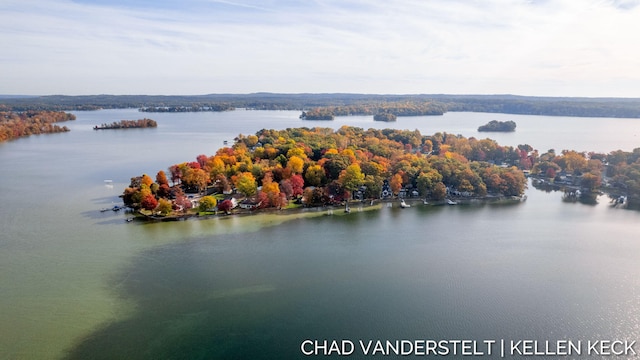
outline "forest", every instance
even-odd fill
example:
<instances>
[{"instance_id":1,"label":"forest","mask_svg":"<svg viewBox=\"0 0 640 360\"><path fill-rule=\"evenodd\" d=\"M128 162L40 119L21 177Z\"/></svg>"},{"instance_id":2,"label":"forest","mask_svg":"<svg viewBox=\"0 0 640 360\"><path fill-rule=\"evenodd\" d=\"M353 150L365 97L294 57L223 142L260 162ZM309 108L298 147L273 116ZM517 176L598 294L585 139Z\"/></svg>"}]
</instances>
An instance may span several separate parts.
<instances>
[{"instance_id":1,"label":"forest","mask_svg":"<svg viewBox=\"0 0 640 360\"><path fill-rule=\"evenodd\" d=\"M201 154L194 160L172 165L156 174L155 179L146 174L134 177L122 195L125 205L138 210L142 209L165 215L198 211L230 211L238 201L250 208L285 208L297 203L301 206L341 205L346 201L363 201L384 198L415 197L439 203L448 198L486 199L522 196L526 187L525 173L565 189L579 189L590 195L605 191L613 198L624 196L632 207L640 207L640 148L627 152L619 150L607 154L564 150L558 153L553 148L541 154L530 145L502 146L493 140L441 133L422 135L418 130L370 129L344 126L337 130L326 128L298 128L282 130L261 130L252 135L239 135L232 146L220 148L214 155ZM188 193L201 195L198 209L193 209Z\"/></svg>"},{"instance_id":2,"label":"forest","mask_svg":"<svg viewBox=\"0 0 640 360\"><path fill-rule=\"evenodd\" d=\"M538 156L537 151L531 153L534 160L531 172L534 176L548 180L550 185L582 190L587 197L593 194L597 194L604 190L613 200L621 196L625 198L631 208L640 208L640 147L630 152L619 150L613 151L607 154L591 152L587 153L570 150L564 150L557 154L553 148Z\"/></svg>"},{"instance_id":3,"label":"forest","mask_svg":"<svg viewBox=\"0 0 640 360\"><path fill-rule=\"evenodd\" d=\"M191 96L129 95L101 95L67 96L61 95L0 98L0 110L13 111L42 110L88 110L122 108L137 108L143 111L225 111L240 108L263 110L295 110L306 111L317 108L329 111L335 116L352 115L373 115L384 109L397 116L436 115L451 111L483 112L517 114L559 116L640 118L640 98L593 98L543 97L504 95L457 95L435 94L395 95L350 94L299 94L253 93L251 94L214 94Z\"/></svg>"},{"instance_id":4,"label":"forest","mask_svg":"<svg viewBox=\"0 0 640 360\"><path fill-rule=\"evenodd\" d=\"M437 202L451 196L462 196L472 198L522 196L527 182L520 167L531 165L526 160L530 154L525 149L502 146L489 139L482 140L444 133L424 136L418 131L385 129L381 130L342 126L338 131L326 128L300 128L281 130L261 130L253 135L239 135L232 146L219 149L214 155L199 155L195 160L169 166L167 171L159 170L154 179L146 174L132 178L130 186L124 190L123 201L128 207L166 214L189 211L191 204L187 194L208 195L201 198L198 211L214 210L229 211L233 198L260 208L282 208L298 203L308 206L336 205L348 201L382 198L388 186L388 198L414 195Z\"/></svg>"},{"instance_id":5,"label":"forest","mask_svg":"<svg viewBox=\"0 0 640 360\"><path fill-rule=\"evenodd\" d=\"M63 112L55 111L28 111L24 112L0 111L0 142L27 136L39 134L65 132L70 130L65 126L60 126L55 123L68 121L76 119L75 115Z\"/></svg>"}]
</instances>

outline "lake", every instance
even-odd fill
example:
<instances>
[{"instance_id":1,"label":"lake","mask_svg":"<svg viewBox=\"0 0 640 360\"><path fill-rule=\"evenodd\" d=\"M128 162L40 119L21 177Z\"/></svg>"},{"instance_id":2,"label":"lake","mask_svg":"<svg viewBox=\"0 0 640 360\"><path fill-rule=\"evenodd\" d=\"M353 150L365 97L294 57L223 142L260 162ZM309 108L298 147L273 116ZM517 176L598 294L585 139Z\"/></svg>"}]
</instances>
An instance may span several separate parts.
<instances>
[{"instance_id":1,"label":"lake","mask_svg":"<svg viewBox=\"0 0 640 360\"><path fill-rule=\"evenodd\" d=\"M562 202L560 193L546 193L529 186L527 202L506 205L386 207L339 216L307 216L268 214L166 223L124 222L126 214L98 210L121 203L118 197L132 176L164 170L171 164L194 160L198 154L211 154L240 133L247 135L264 128L351 126L419 130L424 134L440 132L495 139L502 145L530 144L542 153L549 149L609 152L639 147L640 120L533 116L478 113L451 113L434 117L402 117L392 123L374 122L370 116L339 117L332 121L301 121L296 111L238 111L214 113L145 114L129 109L79 112L68 133L36 136L0 144L0 322L0 359L117 359L302 358L301 343L305 340L403 340L435 339L588 341L640 339L640 271L639 212L612 208L605 196L594 205ZM159 122L156 129L92 131L94 125L147 116ZM514 120L518 125L515 133L477 133L478 126L493 120Z\"/></svg>"}]
</instances>

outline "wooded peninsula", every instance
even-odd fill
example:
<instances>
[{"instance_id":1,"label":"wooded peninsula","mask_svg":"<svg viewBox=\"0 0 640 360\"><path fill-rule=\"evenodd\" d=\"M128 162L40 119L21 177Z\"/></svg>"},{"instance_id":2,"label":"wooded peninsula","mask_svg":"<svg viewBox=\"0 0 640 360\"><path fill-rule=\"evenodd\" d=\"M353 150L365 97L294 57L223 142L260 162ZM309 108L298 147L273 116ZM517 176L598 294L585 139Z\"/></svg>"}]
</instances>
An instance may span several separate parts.
<instances>
[{"instance_id":1,"label":"wooded peninsula","mask_svg":"<svg viewBox=\"0 0 640 360\"><path fill-rule=\"evenodd\" d=\"M0 111L0 142L37 134L56 133L69 131L68 127L64 126L60 126L54 123L69 121L76 119L75 115L59 111L28 111L22 112L4 111Z\"/></svg>"},{"instance_id":2,"label":"wooded peninsula","mask_svg":"<svg viewBox=\"0 0 640 360\"><path fill-rule=\"evenodd\" d=\"M262 130L253 135L239 135L232 146L219 149L214 155L199 155L195 160L169 166L167 172L160 170L154 178L146 174L134 177L122 196L125 205L147 216L176 217L197 214L230 213L234 208L249 209L334 206L351 202L366 202L380 199L417 198L437 204L449 199L470 200L518 198L523 195L526 185L525 172L539 180L592 194L605 190L614 198L622 195L631 206L640 205L640 147L632 152L616 151L606 154L563 151L557 155L552 148L541 155L529 145L503 146L490 139L479 139L441 133L425 136L418 131L386 129L382 130L343 126L337 131L327 128L301 128L281 130Z\"/></svg>"}]
</instances>

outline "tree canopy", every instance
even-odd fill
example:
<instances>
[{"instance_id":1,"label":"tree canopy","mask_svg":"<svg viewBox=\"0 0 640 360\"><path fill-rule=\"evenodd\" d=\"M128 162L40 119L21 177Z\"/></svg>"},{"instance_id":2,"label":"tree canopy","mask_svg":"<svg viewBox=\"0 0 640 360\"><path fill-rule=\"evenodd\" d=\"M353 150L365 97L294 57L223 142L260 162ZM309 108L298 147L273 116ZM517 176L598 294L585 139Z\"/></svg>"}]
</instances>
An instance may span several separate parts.
<instances>
[{"instance_id":1,"label":"tree canopy","mask_svg":"<svg viewBox=\"0 0 640 360\"><path fill-rule=\"evenodd\" d=\"M214 155L198 155L195 161L171 165L168 169L173 186L169 187L165 172L158 172L156 183L148 176L134 178L124 194L125 204L134 207L150 207L149 201L141 202L150 194L158 199L175 196L176 190L188 192L218 192L230 196L236 193L253 200L262 207L283 207L288 200L299 198L307 205L341 202L358 193L358 198L381 198L383 183L388 182L394 194L418 192L424 198L443 199L447 191L464 193L470 196L484 196L488 194L518 196L524 192L526 182L521 169L531 155L526 146L517 147L501 146L491 139L482 140L444 133L423 136L418 130L370 129L344 126L337 130L325 128L299 128L282 130L264 129L251 136L239 135L232 146L219 149Z\"/></svg>"}]
</instances>

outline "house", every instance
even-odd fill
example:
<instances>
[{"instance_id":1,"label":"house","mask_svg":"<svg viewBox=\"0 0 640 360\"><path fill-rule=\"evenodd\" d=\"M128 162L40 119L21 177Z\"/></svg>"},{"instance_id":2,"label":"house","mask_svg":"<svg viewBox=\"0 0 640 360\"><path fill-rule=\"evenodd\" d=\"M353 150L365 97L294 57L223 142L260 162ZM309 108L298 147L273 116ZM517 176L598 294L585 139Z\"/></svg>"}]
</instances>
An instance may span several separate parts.
<instances>
[{"instance_id":1,"label":"house","mask_svg":"<svg viewBox=\"0 0 640 360\"><path fill-rule=\"evenodd\" d=\"M245 199L238 203L238 207L241 209L249 210L253 210L257 208L261 205L261 202L256 202L256 200L254 199Z\"/></svg>"}]
</instances>

